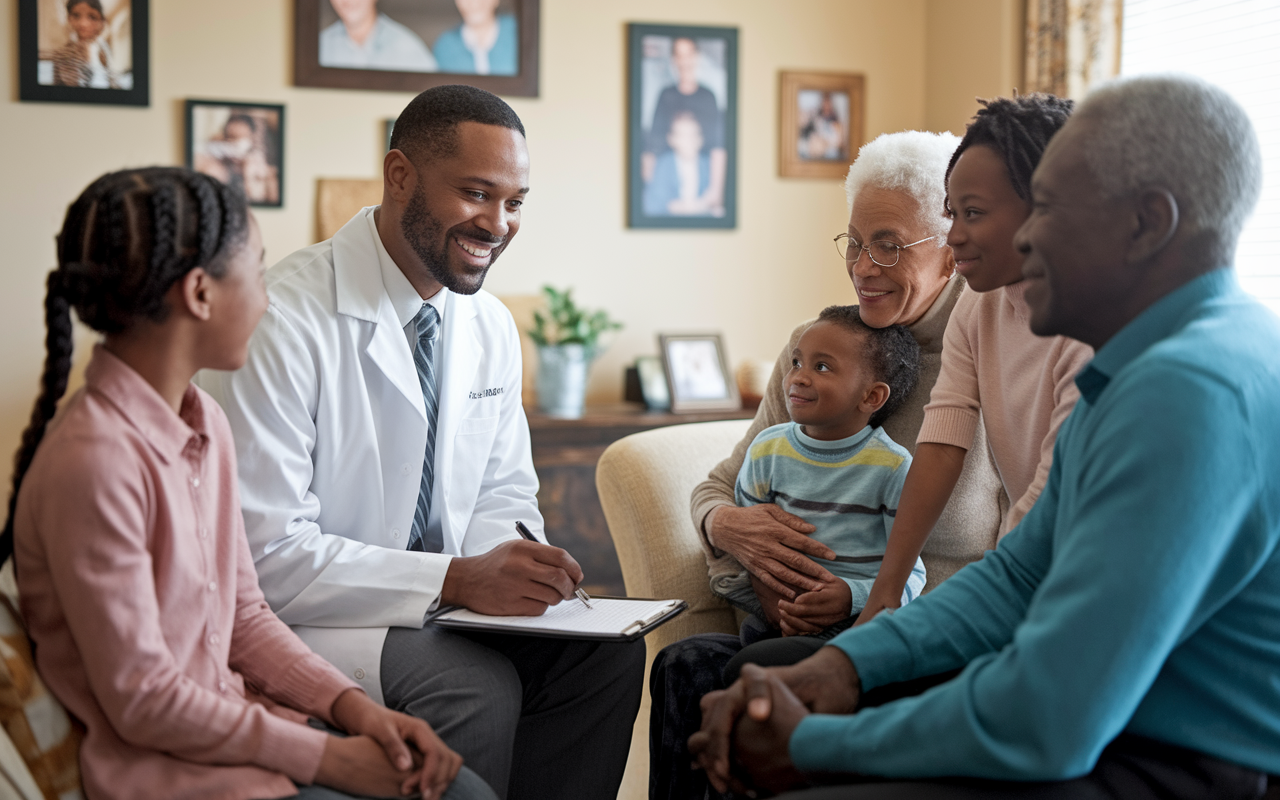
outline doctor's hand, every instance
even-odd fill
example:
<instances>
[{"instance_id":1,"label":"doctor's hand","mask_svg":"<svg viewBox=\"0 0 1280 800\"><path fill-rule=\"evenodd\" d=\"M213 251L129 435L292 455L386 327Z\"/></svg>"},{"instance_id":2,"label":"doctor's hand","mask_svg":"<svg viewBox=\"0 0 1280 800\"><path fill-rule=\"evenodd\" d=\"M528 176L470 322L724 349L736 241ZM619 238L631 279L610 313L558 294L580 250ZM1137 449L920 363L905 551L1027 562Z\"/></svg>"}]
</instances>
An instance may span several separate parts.
<instances>
[{"instance_id":1,"label":"doctor's hand","mask_svg":"<svg viewBox=\"0 0 1280 800\"><path fill-rule=\"evenodd\" d=\"M459 605L483 614L533 616L541 615L547 608L573 596L573 592L584 576L579 564L564 549L526 540L511 540L503 543L483 555L467 557L456 557L450 562L441 593L441 605Z\"/></svg>"},{"instance_id":2,"label":"doctor's hand","mask_svg":"<svg viewBox=\"0 0 1280 800\"><path fill-rule=\"evenodd\" d=\"M399 793L403 795L418 791L425 798L440 798L455 779L463 761L461 756L449 748L423 720L391 710L373 701L361 689L351 688L340 694L331 707L330 715L338 727L356 736L370 738L380 746L388 763L394 767L400 780ZM374 759L375 764L384 764L384 759Z\"/></svg>"}]
</instances>

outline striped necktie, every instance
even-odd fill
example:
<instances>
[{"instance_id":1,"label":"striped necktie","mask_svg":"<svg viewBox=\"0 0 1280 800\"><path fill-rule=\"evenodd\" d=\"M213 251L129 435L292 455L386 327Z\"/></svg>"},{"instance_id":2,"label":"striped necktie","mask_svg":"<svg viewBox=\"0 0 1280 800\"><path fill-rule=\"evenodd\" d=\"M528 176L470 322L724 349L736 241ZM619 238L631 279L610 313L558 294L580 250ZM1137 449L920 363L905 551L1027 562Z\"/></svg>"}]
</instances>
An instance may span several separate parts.
<instances>
[{"instance_id":1,"label":"striped necktie","mask_svg":"<svg viewBox=\"0 0 1280 800\"><path fill-rule=\"evenodd\" d=\"M432 534L426 529L431 503L434 472L434 458L438 404L437 381L433 356L433 345L439 334L439 317L435 307L425 302L414 320L418 335L418 343L413 355L422 391L427 420L427 438L420 484L420 490L412 525L408 549L429 552L441 552L444 546L439 533Z\"/></svg>"}]
</instances>

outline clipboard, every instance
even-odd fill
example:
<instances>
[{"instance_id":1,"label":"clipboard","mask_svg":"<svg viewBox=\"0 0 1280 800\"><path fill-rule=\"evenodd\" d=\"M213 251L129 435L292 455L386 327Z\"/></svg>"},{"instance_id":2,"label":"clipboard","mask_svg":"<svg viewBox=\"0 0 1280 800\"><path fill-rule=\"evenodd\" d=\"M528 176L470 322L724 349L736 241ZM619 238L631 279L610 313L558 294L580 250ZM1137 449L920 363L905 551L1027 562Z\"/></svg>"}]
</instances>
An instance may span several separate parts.
<instances>
[{"instance_id":1,"label":"clipboard","mask_svg":"<svg viewBox=\"0 0 1280 800\"><path fill-rule=\"evenodd\" d=\"M487 632L536 637L613 642L633 642L676 617L688 608L687 602L678 599L664 600L602 596L592 596L593 608L588 610L575 600L568 600L549 608L544 615L537 617L489 616L455 606L440 609L428 616L427 622L448 629Z\"/></svg>"}]
</instances>

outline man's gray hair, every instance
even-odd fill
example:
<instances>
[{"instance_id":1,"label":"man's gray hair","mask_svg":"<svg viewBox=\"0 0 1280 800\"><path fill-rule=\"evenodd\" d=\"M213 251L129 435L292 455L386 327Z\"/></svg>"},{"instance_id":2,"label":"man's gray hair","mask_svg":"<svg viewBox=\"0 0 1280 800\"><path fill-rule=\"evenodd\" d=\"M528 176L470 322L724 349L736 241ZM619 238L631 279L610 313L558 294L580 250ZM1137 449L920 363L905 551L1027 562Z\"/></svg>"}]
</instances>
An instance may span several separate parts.
<instances>
[{"instance_id":1,"label":"man's gray hair","mask_svg":"<svg viewBox=\"0 0 1280 800\"><path fill-rule=\"evenodd\" d=\"M1176 198L1183 226L1190 232L1209 231L1217 234L1219 244L1232 249L1248 216L1254 208L1261 192L1262 158L1254 128L1244 109L1223 89L1190 75L1154 75L1113 80L1092 91L1077 109L1076 116L1092 125L1086 156L1092 174L1108 197L1122 197L1153 186L1167 189Z\"/></svg>"},{"instance_id":2,"label":"man's gray hair","mask_svg":"<svg viewBox=\"0 0 1280 800\"><path fill-rule=\"evenodd\" d=\"M951 225L945 214L945 174L951 156L961 142L960 138L949 133L934 133L918 131L904 131L881 135L861 148L856 159L849 169L845 185L850 213L858 193L867 187L901 190L918 201L922 224L928 234L938 236L937 246L943 246Z\"/></svg>"}]
</instances>

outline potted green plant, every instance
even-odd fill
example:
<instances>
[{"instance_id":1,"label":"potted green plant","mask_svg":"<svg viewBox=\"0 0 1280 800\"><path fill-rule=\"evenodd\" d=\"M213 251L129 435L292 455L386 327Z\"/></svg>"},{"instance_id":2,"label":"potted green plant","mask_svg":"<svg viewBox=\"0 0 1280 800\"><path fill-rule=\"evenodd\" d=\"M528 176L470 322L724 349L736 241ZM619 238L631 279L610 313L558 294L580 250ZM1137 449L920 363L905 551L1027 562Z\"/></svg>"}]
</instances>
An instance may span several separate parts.
<instances>
[{"instance_id":1,"label":"potted green plant","mask_svg":"<svg viewBox=\"0 0 1280 800\"><path fill-rule=\"evenodd\" d=\"M547 284L541 289L547 300L547 312L534 311L534 327L527 333L538 347L539 365L536 382L539 409L551 416L574 418L582 416L585 399L588 367L601 351L600 336L604 332L621 328L621 324L612 320L603 309L592 312L579 308L572 298L570 289L560 291Z\"/></svg>"}]
</instances>

